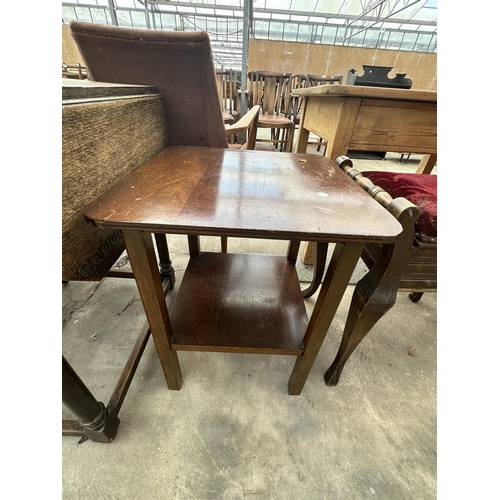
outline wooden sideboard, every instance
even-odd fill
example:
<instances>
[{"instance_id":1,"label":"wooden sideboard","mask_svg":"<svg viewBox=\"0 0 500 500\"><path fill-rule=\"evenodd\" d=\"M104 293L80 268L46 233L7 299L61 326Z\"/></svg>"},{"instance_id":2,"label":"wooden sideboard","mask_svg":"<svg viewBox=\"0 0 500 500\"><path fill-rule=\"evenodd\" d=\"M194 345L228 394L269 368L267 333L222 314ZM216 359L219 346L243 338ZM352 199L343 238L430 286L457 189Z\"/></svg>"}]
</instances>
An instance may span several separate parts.
<instances>
[{"instance_id":1,"label":"wooden sideboard","mask_svg":"<svg viewBox=\"0 0 500 500\"><path fill-rule=\"evenodd\" d=\"M328 141L326 156L335 161L340 156L346 155L348 150L412 153L419 153L424 155L417 171L419 173L430 173L437 160L437 92L406 89L381 88L347 85L326 85L304 89L298 89L293 92L303 97L301 119L296 149L298 153L305 152L310 131Z\"/></svg>"}]
</instances>

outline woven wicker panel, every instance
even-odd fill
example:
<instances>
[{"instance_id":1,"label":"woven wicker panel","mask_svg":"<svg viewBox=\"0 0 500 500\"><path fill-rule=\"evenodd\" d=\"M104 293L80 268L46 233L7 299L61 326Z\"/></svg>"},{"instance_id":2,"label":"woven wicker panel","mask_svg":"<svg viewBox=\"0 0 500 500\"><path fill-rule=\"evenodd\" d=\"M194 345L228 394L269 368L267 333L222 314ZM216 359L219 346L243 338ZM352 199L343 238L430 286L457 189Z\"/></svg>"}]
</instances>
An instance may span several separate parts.
<instances>
[{"instance_id":1,"label":"woven wicker panel","mask_svg":"<svg viewBox=\"0 0 500 500\"><path fill-rule=\"evenodd\" d=\"M84 103L64 103L62 112L62 280L101 281L124 250L124 243L120 232L98 229L85 220L81 211L85 206L128 173L138 167L167 145L167 140L164 102L161 95L130 96L91 101Z\"/></svg>"}]
</instances>

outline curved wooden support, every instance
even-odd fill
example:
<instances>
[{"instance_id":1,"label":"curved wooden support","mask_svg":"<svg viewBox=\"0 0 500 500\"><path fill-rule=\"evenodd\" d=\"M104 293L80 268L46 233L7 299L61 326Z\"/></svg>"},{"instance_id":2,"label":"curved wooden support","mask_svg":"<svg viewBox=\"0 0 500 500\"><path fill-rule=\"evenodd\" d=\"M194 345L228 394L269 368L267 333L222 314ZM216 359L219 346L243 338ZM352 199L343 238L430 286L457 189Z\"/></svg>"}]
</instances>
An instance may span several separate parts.
<instances>
[{"instance_id":1,"label":"curved wooden support","mask_svg":"<svg viewBox=\"0 0 500 500\"><path fill-rule=\"evenodd\" d=\"M325 268L328 248L328 242L314 242L315 248L315 261L313 274L313 278L310 286L302 291L303 298L308 298L312 296L317 290L321 283Z\"/></svg>"},{"instance_id":2,"label":"curved wooden support","mask_svg":"<svg viewBox=\"0 0 500 500\"><path fill-rule=\"evenodd\" d=\"M414 225L420 214L419 208L404 198L392 199L389 194L362 176L359 172L352 168L352 163L347 157L339 157L337 163L366 190L385 207L402 225L403 231L395 242L383 246L381 254L371 269L357 284L354 291L341 343L335 360L326 372L324 377L327 385L331 386L337 384L345 364L352 353L366 335L384 314L390 310L396 301L398 286L401 277L415 251L413 244L414 238Z\"/></svg>"},{"instance_id":3,"label":"curved wooden support","mask_svg":"<svg viewBox=\"0 0 500 500\"><path fill-rule=\"evenodd\" d=\"M300 246L300 240L290 240L289 243L287 253L287 261L295 263L297 259L298 253Z\"/></svg>"}]
</instances>

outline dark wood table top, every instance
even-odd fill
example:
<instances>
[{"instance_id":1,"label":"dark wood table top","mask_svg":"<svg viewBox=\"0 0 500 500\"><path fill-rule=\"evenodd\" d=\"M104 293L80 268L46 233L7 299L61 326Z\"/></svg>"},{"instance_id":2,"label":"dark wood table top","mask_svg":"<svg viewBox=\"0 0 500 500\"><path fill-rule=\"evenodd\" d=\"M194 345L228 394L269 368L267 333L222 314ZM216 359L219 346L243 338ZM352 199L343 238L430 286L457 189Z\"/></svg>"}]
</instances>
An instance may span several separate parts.
<instances>
[{"instance_id":1,"label":"dark wood table top","mask_svg":"<svg viewBox=\"0 0 500 500\"><path fill-rule=\"evenodd\" d=\"M180 234L189 234L277 239L295 239L304 241L391 242L401 233L401 226L388 212L329 159L318 155L250 151L184 146L166 147L136 170L126 176L83 210L85 217L100 227Z\"/></svg>"}]
</instances>

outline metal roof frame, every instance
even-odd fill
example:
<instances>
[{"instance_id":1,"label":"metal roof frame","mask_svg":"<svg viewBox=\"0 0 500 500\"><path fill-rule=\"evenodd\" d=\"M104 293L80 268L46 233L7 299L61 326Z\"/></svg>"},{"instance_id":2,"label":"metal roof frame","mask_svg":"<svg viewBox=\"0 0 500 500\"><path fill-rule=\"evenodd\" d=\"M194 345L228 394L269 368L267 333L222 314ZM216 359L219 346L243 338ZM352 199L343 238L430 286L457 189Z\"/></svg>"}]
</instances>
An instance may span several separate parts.
<instances>
[{"instance_id":1,"label":"metal roof frame","mask_svg":"<svg viewBox=\"0 0 500 500\"><path fill-rule=\"evenodd\" d=\"M62 22L66 23L73 19L142 28L176 30L204 30L209 34L216 64L221 67L244 71L246 66L245 42L248 45L248 37L301 42L423 52L437 52L437 12L434 1L424 0L196 0L187 1L166 0L63 0L62 5Z\"/></svg>"}]
</instances>

